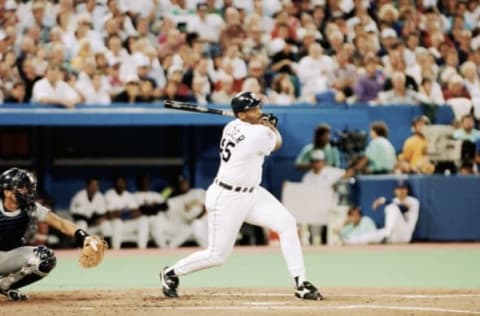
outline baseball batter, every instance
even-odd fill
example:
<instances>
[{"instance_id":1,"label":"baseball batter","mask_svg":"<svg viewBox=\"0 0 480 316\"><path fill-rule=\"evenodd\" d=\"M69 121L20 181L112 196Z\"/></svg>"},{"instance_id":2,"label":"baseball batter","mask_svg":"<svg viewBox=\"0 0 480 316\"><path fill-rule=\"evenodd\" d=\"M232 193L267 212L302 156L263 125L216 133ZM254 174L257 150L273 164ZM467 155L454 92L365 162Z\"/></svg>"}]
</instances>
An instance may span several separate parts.
<instances>
[{"instance_id":1,"label":"baseball batter","mask_svg":"<svg viewBox=\"0 0 480 316\"><path fill-rule=\"evenodd\" d=\"M13 168L6 171L0 175L0 294L5 296L14 301L19 301L27 299L26 295L21 293L18 289L44 278L56 266L56 258L52 250L44 246L24 246L24 236L28 228L32 225L36 225L37 220L43 222L69 236L75 237L77 245L86 247L95 241L94 249L100 250L95 240L74 224L57 216L48 209L35 202L37 181L33 174L23 169Z\"/></svg>"},{"instance_id":2,"label":"baseball batter","mask_svg":"<svg viewBox=\"0 0 480 316\"><path fill-rule=\"evenodd\" d=\"M260 185L264 158L281 146L282 138L276 127L276 118L272 115L263 114L261 108L261 101L252 92L243 92L236 95L231 102L231 106L236 118L225 126L220 143L220 166L216 177L208 189L206 195L206 207L208 216L209 232L207 249L194 253L171 266L164 269L160 275L165 296L170 297L177 297L177 288L179 284L179 276L203 269L223 264L232 252L238 232L243 222L266 227L279 233L282 253L286 261L290 273L295 283L295 296L302 299L318 300L322 298L316 287L306 280L303 256L297 232L296 222L294 218L277 199Z\"/></svg>"}]
</instances>

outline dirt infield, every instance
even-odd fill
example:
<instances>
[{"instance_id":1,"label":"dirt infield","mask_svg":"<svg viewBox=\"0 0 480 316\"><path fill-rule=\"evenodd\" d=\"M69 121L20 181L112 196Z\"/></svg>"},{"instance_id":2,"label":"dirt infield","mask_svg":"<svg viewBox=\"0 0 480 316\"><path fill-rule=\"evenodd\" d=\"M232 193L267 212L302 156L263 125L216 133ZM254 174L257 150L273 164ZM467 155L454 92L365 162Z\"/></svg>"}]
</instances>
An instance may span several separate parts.
<instances>
[{"instance_id":1,"label":"dirt infield","mask_svg":"<svg viewBox=\"0 0 480 316\"><path fill-rule=\"evenodd\" d=\"M323 301L301 301L294 298L291 291L275 289L258 289L252 290L233 288L229 289L188 290L180 291L182 297L178 299L168 299L163 297L160 289L151 290L85 291L50 292L31 292L29 301L21 302L9 302L0 297L0 315L114 315L118 316L129 315L193 315L197 316L242 315L432 315L480 315L480 290L447 290L349 289L327 289L321 290L327 299Z\"/></svg>"}]
</instances>

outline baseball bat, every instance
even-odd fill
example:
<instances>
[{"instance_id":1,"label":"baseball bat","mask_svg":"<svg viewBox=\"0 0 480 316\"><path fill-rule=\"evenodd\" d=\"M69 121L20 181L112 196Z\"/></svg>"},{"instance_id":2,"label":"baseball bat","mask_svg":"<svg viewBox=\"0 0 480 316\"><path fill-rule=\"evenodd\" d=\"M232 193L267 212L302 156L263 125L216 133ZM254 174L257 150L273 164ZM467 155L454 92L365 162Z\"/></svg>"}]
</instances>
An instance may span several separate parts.
<instances>
[{"instance_id":1,"label":"baseball bat","mask_svg":"<svg viewBox=\"0 0 480 316\"><path fill-rule=\"evenodd\" d=\"M165 108L167 108L185 111L195 112L202 113L206 113L232 117L234 115L232 111L217 109L205 107L190 103L183 102L172 100L166 100L164 104Z\"/></svg>"}]
</instances>

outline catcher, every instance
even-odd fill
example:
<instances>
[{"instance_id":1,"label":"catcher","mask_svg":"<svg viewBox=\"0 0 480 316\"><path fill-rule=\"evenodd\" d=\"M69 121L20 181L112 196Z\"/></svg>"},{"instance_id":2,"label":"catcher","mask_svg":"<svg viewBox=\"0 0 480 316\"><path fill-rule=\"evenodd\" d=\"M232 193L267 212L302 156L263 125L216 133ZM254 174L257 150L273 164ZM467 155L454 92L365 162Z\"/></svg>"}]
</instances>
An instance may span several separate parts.
<instances>
[{"instance_id":1,"label":"catcher","mask_svg":"<svg viewBox=\"0 0 480 316\"><path fill-rule=\"evenodd\" d=\"M81 256L79 260L81 265L86 268L93 267L99 264L103 258L106 247L106 242L96 236L90 236L83 230L79 228L69 221L62 219L46 208L35 202L37 181L34 175L29 171L17 168L11 168L0 175L0 293L14 301L26 300L27 296L18 290L23 287L39 280L46 276L56 266L56 258L52 250L44 246L24 246L24 236L29 227L36 224L37 220L45 223L59 230L66 235L74 237L77 245L83 248Z\"/></svg>"}]
</instances>

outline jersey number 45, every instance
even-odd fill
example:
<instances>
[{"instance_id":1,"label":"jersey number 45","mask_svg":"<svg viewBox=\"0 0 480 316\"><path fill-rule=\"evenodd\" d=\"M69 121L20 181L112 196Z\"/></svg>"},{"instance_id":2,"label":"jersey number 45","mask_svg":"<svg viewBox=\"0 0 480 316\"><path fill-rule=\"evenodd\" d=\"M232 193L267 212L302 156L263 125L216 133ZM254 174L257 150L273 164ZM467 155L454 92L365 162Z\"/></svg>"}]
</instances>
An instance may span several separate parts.
<instances>
[{"instance_id":1,"label":"jersey number 45","mask_svg":"<svg viewBox=\"0 0 480 316\"><path fill-rule=\"evenodd\" d=\"M221 141L220 146L220 156L223 161L227 163L230 158L232 153L231 150L231 149L235 147L236 144L232 141L228 140L225 138L224 137Z\"/></svg>"}]
</instances>

